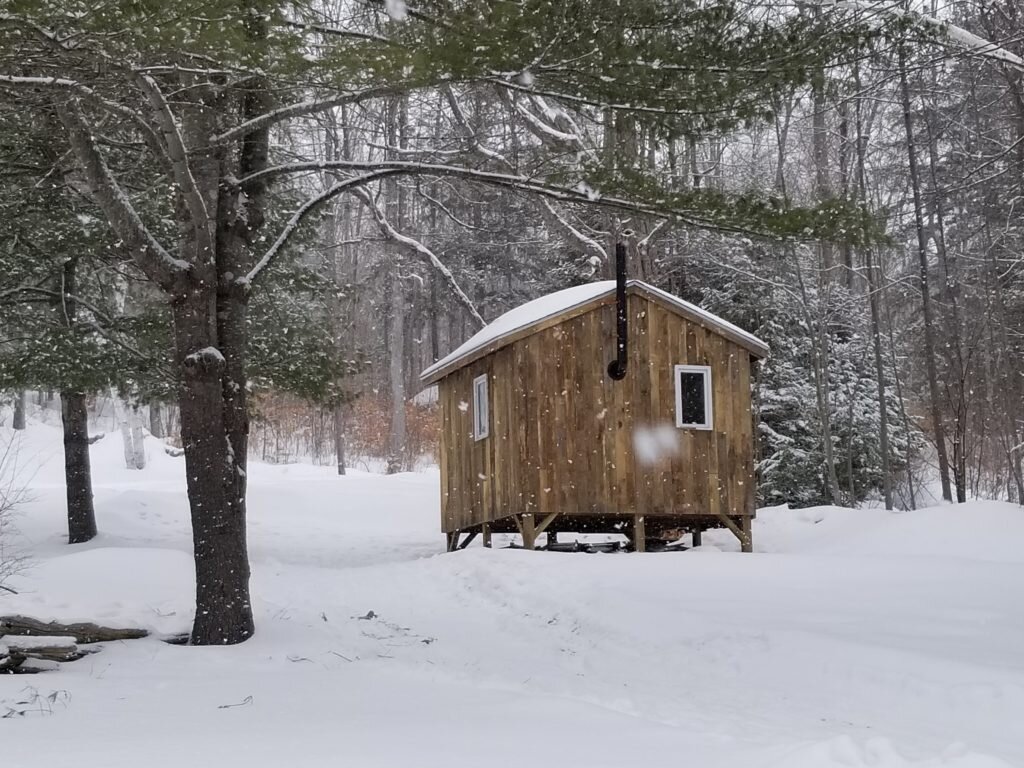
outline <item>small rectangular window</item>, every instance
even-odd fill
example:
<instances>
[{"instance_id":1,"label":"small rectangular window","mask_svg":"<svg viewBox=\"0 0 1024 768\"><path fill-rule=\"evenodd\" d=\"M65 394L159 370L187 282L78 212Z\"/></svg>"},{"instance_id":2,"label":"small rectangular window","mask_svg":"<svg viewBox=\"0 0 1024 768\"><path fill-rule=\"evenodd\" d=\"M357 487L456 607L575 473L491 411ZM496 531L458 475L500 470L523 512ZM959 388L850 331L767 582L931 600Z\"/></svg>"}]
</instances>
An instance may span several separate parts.
<instances>
[{"instance_id":1,"label":"small rectangular window","mask_svg":"<svg viewBox=\"0 0 1024 768\"><path fill-rule=\"evenodd\" d=\"M675 365L676 427L709 430L713 429L712 410L711 366L683 365Z\"/></svg>"},{"instance_id":2,"label":"small rectangular window","mask_svg":"<svg viewBox=\"0 0 1024 768\"><path fill-rule=\"evenodd\" d=\"M489 410L488 379L486 374L473 379L473 401L474 435L475 440L481 440L489 436Z\"/></svg>"}]
</instances>

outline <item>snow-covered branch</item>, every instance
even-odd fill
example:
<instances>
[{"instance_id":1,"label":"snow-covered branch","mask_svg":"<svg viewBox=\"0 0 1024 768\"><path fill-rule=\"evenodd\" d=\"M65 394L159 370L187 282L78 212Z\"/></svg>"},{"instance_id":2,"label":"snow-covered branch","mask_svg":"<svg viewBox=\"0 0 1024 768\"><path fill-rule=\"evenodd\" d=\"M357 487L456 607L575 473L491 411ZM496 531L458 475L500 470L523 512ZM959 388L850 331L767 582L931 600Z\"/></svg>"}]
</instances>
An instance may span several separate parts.
<instances>
[{"instance_id":1,"label":"snow-covered branch","mask_svg":"<svg viewBox=\"0 0 1024 768\"><path fill-rule=\"evenodd\" d=\"M388 169L371 169L368 173L340 181L321 193L304 202L292 215L275 241L246 275L236 279L239 284L249 286L257 279L274 260L297 230L305 218L322 205L342 193L380 179L399 174L399 171ZM241 184L266 176L264 172L242 180ZM321 163L320 171L329 169L335 163Z\"/></svg>"},{"instance_id":2,"label":"snow-covered branch","mask_svg":"<svg viewBox=\"0 0 1024 768\"><path fill-rule=\"evenodd\" d=\"M1024 71L1024 59L993 42L980 37L957 25L886 2L873 2L869 0L820 0L821 6L850 10L859 10L881 15L908 19L919 26L942 35L951 43L975 55L998 61L1020 71Z\"/></svg>"},{"instance_id":3,"label":"snow-covered branch","mask_svg":"<svg viewBox=\"0 0 1024 768\"><path fill-rule=\"evenodd\" d=\"M30 76L19 76L0 74L0 86L46 88L67 90L106 111L119 116L131 122L143 135L150 147L159 149L161 145L158 135L135 110L105 98L91 88L75 80L65 78ZM165 159L162 152L158 152L158 158Z\"/></svg>"},{"instance_id":4,"label":"snow-covered branch","mask_svg":"<svg viewBox=\"0 0 1024 768\"><path fill-rule=\"evenodd\" d=\"M641 239L637 244L637 247L639 251L643 252L649 249L655 240L661 233L668 223L668 219L662 219L655 224L655 225L648 234Z\"/></svg>"},{"instance_id":5,"label":"snow-covered branch","mask_svg":"<svg viewBox=\"0 0 1024 768\"><path fill-rule=\"evenodd\" d=\"M724 224L690 210L658 206L648 203L603 195L596 192L584 183L572 188L543 180L509 173L494 172L459 166L396 160L364 161L337 160L290 163L271 167L245 177L238 183L243 184L269 177L306 172L322 172L330 170L344 170L367 173L358 185L374 179L392 175L450 177L533 194L552 200L568 203L595 205L611 209L651 215L659 218L672 217L683 223L709 230L744 234L754 236L770 236L766 233L744 226Z\"/></svg>"},{"instance_id":6,"label":"snow-covered branch","mask_svg":"<svg viewBox=\"0 0 1024 768\"><path fill-rule=\"evenodd\" d=\"M521 101L513 98L504 89L499 89L498 92L502 100L509 109L520 116L531 133L544 143L563 147L568 146L582 149L582 139L578 136L561 130L539 118Z\"/></svg>"},{"instance_id":7,"label":"snow-covered branch","mask_svg":"<svg viewBox=\"0 0 1024 768\"><path fill-rule=\"evenodd\" d=\"M348 92L329 99L313 99L284 106L257 116L213 138L210 143L215 146L225 145L258 131L289 119L311 115L333 108L397 94L403 91L403 87L387 85L354 92Z\"/></svg>"},{"instance_id":8,"label":"snow-covered branch","mask_svg":"<svg viewBox=\"0 0 1024 768\"><path fill-rule=\"evenodd\" d=\"M485 160L494 162L508 170L513 170L512 165L501 155L483 145L470 124L451 86L447 85L442 89L453 115L456 126L470 150L476 153Z\"/></svg>"},{"instance_id":9,"label":"snow-covered branch","mask_svg":"<svg viewBox=\"0 0 1024 768\"><path fill-rule=\"evenodd\" d=\"M388 220L383 210L371 194L362 187L351 189L350 193L359 198L372 214L379 229L385 238L403 247L419 257L444 279L457 300L467 311L482 329L486 323L472 301L459 285L451 271L429 248L419 241L398 232Z\"/></svg>"},{"instance_id":10,"label":"snow-covered branch","mask_svg":"<svg viewBox=\"0 0 1024 768\"><path fill-rule=\"evenodd\" d=\"M161 129L173 177L181 190L200 244L199 253L214 254L213 240L215 236L213 232L213 223L209 215L206 204L193 175L186 147L171 109L159 86L151 76L143 74L138 77L139 84L153 108L157 122Z\"/></svg>"},{"instance_id":11,"label":"snow-covered branch","mask_svg":"<svg viewBox=\"0 0 1024 768\"><path fill-rule=\"evenodd\" d=\"M602 265L608 263L609 257L606 249L590 236L575 227L547 200L541 200L542 204L549 213L558 223L563 228L596 256Z\"/></svg>"},{"instance_id":12,"label":"snow-covered branch","mask_svg":"<svg viewBox=\"0 0 1024 768\"><path fill-rule=\"evenodd\" d=\"M173 288L180 277L190 270L189 263L173 256L159 243L146 226L130 201L113 176L96 144L92 133L76 100L72 99L58 107L59 116L68 133L71 146L82 168L85 179L95 200L106 215L111 226L133 255L138 265L151 279L168 289Z\"/></svg>"}]
</instances>

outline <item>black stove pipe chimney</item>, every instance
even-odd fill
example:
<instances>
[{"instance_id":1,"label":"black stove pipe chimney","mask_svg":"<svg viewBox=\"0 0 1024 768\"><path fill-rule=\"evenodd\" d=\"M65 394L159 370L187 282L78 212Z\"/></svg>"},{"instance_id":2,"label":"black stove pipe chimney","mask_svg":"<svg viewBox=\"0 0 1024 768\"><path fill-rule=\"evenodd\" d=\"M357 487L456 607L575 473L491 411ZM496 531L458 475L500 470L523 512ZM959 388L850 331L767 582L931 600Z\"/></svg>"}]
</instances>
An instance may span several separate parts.
<instances>
[{"instance_id":1,"label":"black stove pipe chimney","mask_svg":"<svg viewBox=\"0 0 1024 768\"><path fill-rule=\"evenodd\" d=\"M624 243L620 242L616 244L616 292L617 346L616 357L608 366L608 374L614 380L618 381L625 378L627 369L628 355L627 341L628 337L628 323L626 289L627 278L626 257L626 249Z\"/></svg>"}]
</instances>

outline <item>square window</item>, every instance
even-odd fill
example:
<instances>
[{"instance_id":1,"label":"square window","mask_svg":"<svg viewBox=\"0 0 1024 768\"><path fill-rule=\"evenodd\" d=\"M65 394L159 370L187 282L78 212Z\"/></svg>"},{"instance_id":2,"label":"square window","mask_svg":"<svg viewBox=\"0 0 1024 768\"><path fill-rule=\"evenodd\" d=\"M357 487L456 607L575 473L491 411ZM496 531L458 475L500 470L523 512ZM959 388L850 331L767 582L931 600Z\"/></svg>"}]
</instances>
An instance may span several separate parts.
<instances>
[{"instance_id":1,"label":"square window","mask_svg":"<svg viewBox=\"0 0 1024 768\"><path fill-rule=\"evenodd\" d=\"M676 365L674 370L675 376L676 411L676 427L709 430L713 428L712 411L711 366L683 365Z\"/></svg>"},{"instance_id":2,"label":"square window","mask_svg":"<svg viewBox=\"0 0 1024 768\"><path fill-rule=\"evenodd\" d=\"M489 436L489 412L488 379L486 374L473 379L473 407L474 429L474 438L478 441Z\"/></svg>"}]
</instances>

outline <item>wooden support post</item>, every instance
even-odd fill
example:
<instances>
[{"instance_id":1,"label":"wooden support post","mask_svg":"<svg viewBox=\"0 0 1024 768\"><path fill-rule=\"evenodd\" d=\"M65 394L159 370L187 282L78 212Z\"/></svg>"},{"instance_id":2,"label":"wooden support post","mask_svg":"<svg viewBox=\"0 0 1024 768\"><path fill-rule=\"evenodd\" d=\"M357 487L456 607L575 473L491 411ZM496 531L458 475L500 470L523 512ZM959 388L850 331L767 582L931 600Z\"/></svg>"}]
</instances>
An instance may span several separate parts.
<instances>
[{"instance_id":1,"label":"wooden support post","mask_svg":"<svg viewBox=\"0 0 1024 768\"><path fill-rule=\"evenodd\" d=\"M482 542L484 547L488 548L492 548L491 533L490 523L482 523Z\"/></svg>"},{"instance_id":2,"label":"wooden support post","mask_svg":"<svg viewBox=\"0 0 1024 768\"><path fill-rule=\"evenodd\" d=\"M634 523L634 550L641 553L646 551L645 519L643 515L636 515Z\"/></svg>"},{"instance_id":3,"label":"wooden support post","mask_svg":"<svg viewBox=\"0 0 1024 768\"><path fill-rule=\"evenodd\" d=\"M702 530L700 527L696 527L692 533L692 546L697 547L702 546Z\"/></svg>"},{"instance_id":4,"label":"wooden support post","mask_svg":"<svg viewBox=\"0 0 1024 768\"><path fill-rule=\"evenodd\" d=\"M449 532L445 534L446 538L446 552L454 552L456 549L459 537L459 531Z\"/></svg>"},{"instance_id":5,"label":"wooden support post","mask_svg":"<svg viewBox=\"0 0 1024 768\"><path fill-rule=\"evenodd\" d=\"M461 543L457 545L457 549L460 550L466 549L469 545L476 537L479 533L476 531L471 531Z\"/></svg>"},{"instance_id":6,"label":"wooden support post","mask_svg":"<svg viewBox=\"0 0 1024 768\"><path fill-rule=\"evenodd\" d=\"M535 528L535 535L538 535L544 532L557 516L559 514L556 512L552 512L544 518L540 525Z\"/></svg>"},{"instance_id":7,"label":"wooden support post","mask_svg":"<svg viewBox=\"0 0 1024 768\"><path fill-rule=\"evenodd\" d=\"M730 517L724 513L719 512L718 515L722 521L738 539L741 545L741 552L752 552L751 519L748 515L740 517L740 526Z\"/></svg>"},{"instance_id":8,"label":"wooden support post","mask_svg":"<svg viewBox=\"0 0 1024 768\"><path fill-rule=\"evenodd\" d=\"M523 543L523 547L528 550L532 550L535 548L536 536L534 517L532 513L527 513L522 515L522 523L521 528Z\"/></svg>"}]
</instances>

